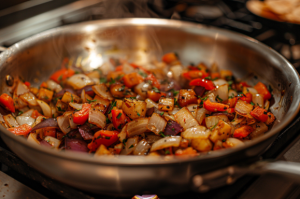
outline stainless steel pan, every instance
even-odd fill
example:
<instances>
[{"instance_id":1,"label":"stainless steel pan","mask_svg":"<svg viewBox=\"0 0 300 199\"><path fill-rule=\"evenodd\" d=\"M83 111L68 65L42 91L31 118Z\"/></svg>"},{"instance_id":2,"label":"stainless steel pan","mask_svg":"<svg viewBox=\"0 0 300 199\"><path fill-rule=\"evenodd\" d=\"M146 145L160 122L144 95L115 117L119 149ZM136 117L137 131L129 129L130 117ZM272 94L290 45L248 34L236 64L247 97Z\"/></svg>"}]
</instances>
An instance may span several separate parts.
<instances>
[{"instance_id":1,"label":"stainless steel pan","mask_svg":"<svg viewBox=\"0 0 300 199\"><path fill-rule=\"evenodd\" d=\"M253 83L259 80L273 87L275 102L271 109L277 118L277 122L269 132L255 140L248 142L242 147L219 151L193 158L169 159L138 157L106 157L96 158L91 155L72 152L56 151L30 144L22 137L15 136L0 126L2 139L16 154L39 171L53 178L70 185L88 191L116 195L130 195L139 193L174 194L188 190L192 187L191 182L197 188L210 180L208 172L225 167L258 156L270 145L278 133L290 123L299 111L299 77L291 64L275 51L253 39L232 32L185 22L160 19L115 19L91 22L54 29L37 35L20 42L11 47L0 55L0 85L1 91L6 91L5 76L10 75L16 78L20 77L36 85L48 78L52 72L58 69L64 56L92 56L101 52L102 58L98 56L98 64L112 56L126 56L130 59L134 59L141 63L146 62L154 56L160 57L165 52L176 51L185 65L191 62L196 63L202 61L209 65L216 61L221 68L233 70L234 75L241 78L251 73L255 73L259 79L253 79ZM227 170L221 174L232 174L231 170ZM286 90L281 97L281 90ZM196 174L207 174L202 176Z\"/></svg>"}]
</instances>

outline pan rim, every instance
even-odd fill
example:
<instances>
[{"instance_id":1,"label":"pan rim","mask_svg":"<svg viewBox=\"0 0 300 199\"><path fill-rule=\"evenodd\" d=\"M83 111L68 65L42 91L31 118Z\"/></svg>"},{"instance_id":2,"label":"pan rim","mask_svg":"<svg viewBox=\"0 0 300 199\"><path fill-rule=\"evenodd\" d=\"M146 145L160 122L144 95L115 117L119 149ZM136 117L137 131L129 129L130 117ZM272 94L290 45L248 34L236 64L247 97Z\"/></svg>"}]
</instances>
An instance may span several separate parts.
<instances>
[{"instance_id":1,"label":"pan rim","mask_svg":"<svg viewBox=\"0 0 300 199\"><path fill-rule=\"evenodd\" d=\"M13 140L24 146L37 151L45 155L54 156L58 158L66 159L73 161L97 164L113 165L118 166L122 165L127 166L142 166L153 165L176 164L189 163L197 161L204 161L233 154L245 150L266 140L269 139L287 127L297 115L300 109L300 104L299 106L300 99L296 98L292 101L289 111L290 111L292 106L297 106L296 111L288 114L286 119L264 135L250 142L248 142L243 146L219 151L215 151L209 154L195 157L190 157L185 159L174 158L166 160L162 157L156 158L130 156L106 157L96 158L90 155L69 151L58 151L31 144L25 139L11 133L3 127L0 127L1 135ZM117 25L131 26L135 26L139 25L143 26L147 25L152 26L157 26L173 28L185 28L193 30L204 29L207 31L215 31L223 35L234 38L237 40L249 45L255 45L256 47L266 51L274 56L285 64L297 78L296 84L300 85L299 75L290 63L281 55L269 47L250 37L237 33L232 32L230 31L195 23L164 19L146 18L128 18L124 19L118 19L116 23L114 19L100 20L82 23L55 28L30 37L15 44L1 54L0 55L0 68L2 68L4 63L9 56L19 50L21 46L26 46L32 42L40 40L40 38L46 38L50 36L72 30L84 31L84 28L88 27L92 28L96 28L100 26L105 28L109 27L113 27Z\"/></svg>"}]
</instances>

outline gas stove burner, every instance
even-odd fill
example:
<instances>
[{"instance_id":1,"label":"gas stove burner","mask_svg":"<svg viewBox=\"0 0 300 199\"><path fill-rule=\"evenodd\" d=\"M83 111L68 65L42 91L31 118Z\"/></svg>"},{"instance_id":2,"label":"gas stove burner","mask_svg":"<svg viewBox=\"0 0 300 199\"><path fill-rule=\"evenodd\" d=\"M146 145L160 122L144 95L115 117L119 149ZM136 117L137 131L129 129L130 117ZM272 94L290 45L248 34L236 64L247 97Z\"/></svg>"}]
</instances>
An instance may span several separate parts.
<instances>
[{"instance_id":1,"label":"gas stove burner","mask_svg":"<svg viewBox=\"0 0 300 199\"><path fill-rule=\"evenodd\" d=\"M185 13L187 17L196 18L200 18L215 19L222 16L223 14L221 10L216 6L208 5L205 5L201 6L192 6L186 9Z\"/></svg>"}]
</instances>

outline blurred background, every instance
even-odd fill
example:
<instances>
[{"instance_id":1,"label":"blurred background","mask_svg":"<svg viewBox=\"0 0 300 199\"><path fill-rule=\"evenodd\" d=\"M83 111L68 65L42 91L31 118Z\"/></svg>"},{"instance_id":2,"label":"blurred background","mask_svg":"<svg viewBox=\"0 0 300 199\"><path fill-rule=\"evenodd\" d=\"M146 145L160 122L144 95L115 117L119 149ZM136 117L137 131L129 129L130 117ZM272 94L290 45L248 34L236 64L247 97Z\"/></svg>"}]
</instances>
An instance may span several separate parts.
<instances>
[{"instance_id":1,"label":"blurred background","mask_svg":"<svg viewBox=\"0 0 300 199\"><path fill-rule=\"evenodd\" d=\"M87 21L113 18L142 17L161 18L194 22L229 30L247 35L262 42L276 50L291 62L299 72L300 66L300 0L274 0L258 1L234 0L107 0L1 0L0 7L0 46L8 47L23 39L43 31L57 27ZM13 192L18 186L18 198L62 198L85 199L104 198L111 199L116 197L97 196L85 193L57 182L38 173L9 151L2 151L0 158L1 166L1 171L8 175L0 176L2 182L10 182L0 184L0 198L8 198L9 192ZM284 179L275 179L267 176L263 177L251 177L243 178L232 186L224 187L206 194L186 193L176 196L164 197L158 196L162 199L171 199L187 198L191 199L220 198L224 199L237 198L249 199L268 198L278 199L287 198L300 198L300 186ZM296 130L289 133L283 132L263 156L265 158L274 158L295 161L295 156L299 158L300 138ZM0 139L0 146L4 145ZM15 184L16 187L10 186L11 184Z\"/></svg>"}]
</instances>

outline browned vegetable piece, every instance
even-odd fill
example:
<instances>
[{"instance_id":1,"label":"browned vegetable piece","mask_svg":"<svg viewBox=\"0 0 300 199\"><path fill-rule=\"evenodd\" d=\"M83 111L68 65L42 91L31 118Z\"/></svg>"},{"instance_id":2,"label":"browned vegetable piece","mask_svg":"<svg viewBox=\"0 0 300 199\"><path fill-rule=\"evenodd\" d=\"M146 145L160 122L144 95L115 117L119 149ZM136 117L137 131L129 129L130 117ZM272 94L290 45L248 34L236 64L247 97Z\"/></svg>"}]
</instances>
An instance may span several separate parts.
<instances>
[{"instance_id":1,"label":"browned vegetable piece","mask_svg":"<svg viewBox=\"0 0 300 199\"><path fill-rule=\"evenodd\" d=\"M230 78L231 78L232 74L233 73L229 70L220 70L220 74L221 78L225 79Z\"/></svg>"},{"instance_id":2,"label":"browned vegetable piece","mask_svg":"<svg viewBox=\"0 0 300 199\"><path fill-rule=\"evenodd\" d=\"M67 103L73 102L78 103L82 102L81 101L81 98L76 95L77 94L72 94L69 92L65 92L61 100L62 102Z\"/></svg>"},{"instance_id":3,"label":"browned vegetable piece","mask_svg":"<svg viewBox=\"0 0 300 199\"><path fill-rule=\"evenodd\" d=\"M119 109L123 108L122 107L123 101L121 100L115 100L116 102L116 107Z\"/></svg>"},{"instance_id":4,"label":"browned vegetable piece","mask_svg":"<svg viewBox=\"0 0 300 199\"><path fill-rule=\"evenodd\" d=\"M189 144L189 140L185 139L182 139L180 143L180 147L183 148L187 148Z\"/></svg>"},{"instance_id":5,"label":"browned vegetable piece","mask_svg":"<svg viewBox=\"0 0 300 199\"><path fill-rule=\"evenodd\" d=\"M179 92L178 102L181 107L188 106L186 105L193 104L197 104L197 97L195 92L193 91L195 90L189 89L181 89Z\"/></svg>"},{"instance_id":6,"label":"browned vegetable piece","mask_svg":"<svg viewBox=\"0 0 300 199\"><path fill-rule=\"evenodd\" d=\"M209 139L195 138L197 139L192 139L191 144L191 146L195 149L200 152L204 152L209 151L211 150L213 146L210 140Z\"/></svg>"},{"instance_id":7,"label":"browned vegetable piece","mask_svg":"<svg viewBox=\"0 0 300 199\"><path fill-rule=\"evenodd\" d=\"M105 113L108 107L109 106L105 106L105 105L98 102L94 103L92 103L91 108L95 109L103 113Z\"/></svg>"},{"instance_id":8,"label":"browned vegetable piece","mask_svg":"<svg viewBox=\"0 0 300 199\"><path fill-rule=\"evenodd\" d=\"M61 101L62 100L57 100L57 102L55 106L56 106L56 108L57 112L61 113L65 112L68 108L68 104Z\"/></svg>"},{"instance_id":9,"label":"browned vegetable piece","mask_svg":"<svg viewBox=\"0 0 300 199\"><path fill-rule=\"evenodd\" d=\"M107 149L104 145L101 144L100 146L95 153L95 156L107 155L111 155L111 152L108 150Z\"/></svg>"},{"instance_id":10,"label":"browned vegetable piece","mask_svg":"<svg viewBox=\"0 0 300 199\"><path fill-rule=\"evenodd\" d=\"M131 99L125 98L122 105L122 109L126 115L130 117L132 119L136 119L141 117L145 117L147 108L147 104L146 102L134 99Z\"/></svg>"},{"instance_id":11,"label":"browned vegetable piece","mask_svg":"<svg viewBox=\"0 0 300 199\"><path fill-rule=\"evenodd\" d=\"M162 97L159 99L158 108L161 111L172 111L174 107L174 99L172 98L168 98Z\"/></svg>"},{"instance_id":12,"label":"browned vegetable piece","mask_svg":"<svg viewBox=\"0 0 300 199\"><path fill-rule=\"evenodd\" d=\"M124 92L125 94L125 85L117 82L117 83L112 84L110 87L110 93L111 93L113 97L118 98L122 98L125 96Z\"/></svg>"},{"instance_id":13,"label":"browned vegetable piece","mask_svg":"<svg viewBox=\"0 0 300 199\"><path fill-rule=\"evenodd\" d=\"M268 120L267 118L266 124L269 125L273 123L275 119L275 116L270 112L267 113L268 117Z\"/></svg>"},{"instance_id":14,"label":"browned vegetable piece","mask_svg":"<svg viewBox=\"0 0 300 199\"><path fill-rule=\"evenodd\" d=\"M52 100L53 95L53 91L49 90L45 88L40 88L38 94L38 99L42 100L48 103Z\"/></svg>"},{"instance_id":15,"label":"browned vegetable piece","mask_svg":"<svg viewBox=\"0 0 300 199\"><path fill-rule=\"evenodd\" d=\"M212 133L210 137L210 140L215 143L219 140L223 140L229 138L231 135L231 129L232 127L227 123L222 120L220 120L216 126L216 127L212 129Z\"/></svg>"},{"instance_id":16,"label":"browned vegetable piece","mask_svg":"<svg viewBox=\"0 0 300 199\"><path fill-rule=\"evenodd\" d=\"M35 95L37 95L38 91L39 91L38 88L32 87L30 88L30 92L31 92Z\"/></svg>"},{"instance_id":17,"label":"browned vegetable piece","mask_svg":"<svg viewBox=\"0 0 300 199\"><path fill-rule=\"evenodd\" d=\"M35 95L30 92L27 92L27 93L20 95L20 97L23 101L27 103L31 106L36 106L38 105L36 99Z\"/></svg>"}]
</instances>

